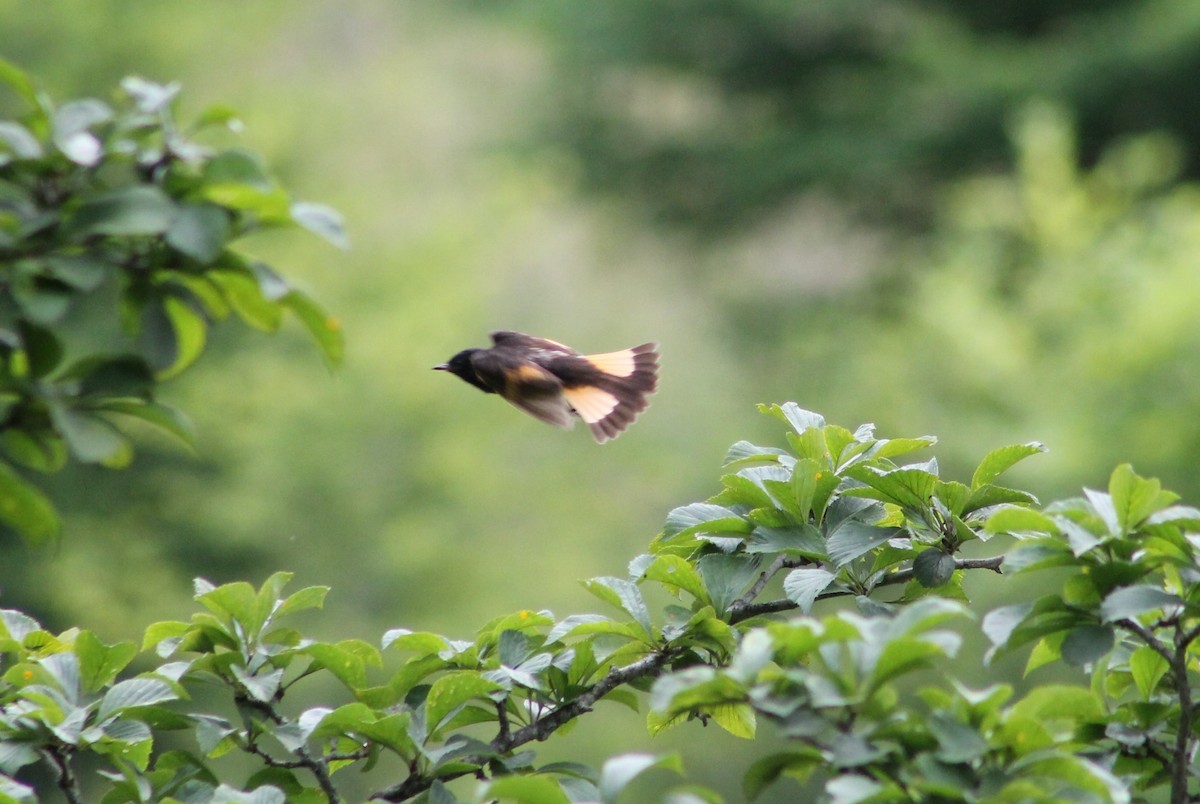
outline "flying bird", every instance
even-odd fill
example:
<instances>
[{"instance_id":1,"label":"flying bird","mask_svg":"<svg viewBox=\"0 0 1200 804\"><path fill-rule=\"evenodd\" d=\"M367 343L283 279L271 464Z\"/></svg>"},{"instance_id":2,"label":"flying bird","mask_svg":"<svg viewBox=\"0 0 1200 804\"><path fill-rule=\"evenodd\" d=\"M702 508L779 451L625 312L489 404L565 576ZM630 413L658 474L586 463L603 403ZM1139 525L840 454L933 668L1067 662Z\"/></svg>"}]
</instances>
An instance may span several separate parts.
<instances>
[{"instance_id":1,"label":"flying bird","mask_svg":"<svg viewBox=\"0 0 1200 804\"><path fill-rule=\"evenodd\" d=\"M493 344L490 348L467 348L433 369L447 371L487 393L495 393L525 412L544 422L568 429L574 426L573 414L588 424L597 443L604 443L623 432L648 405L647 396L656 390L658 366L657 345L651 342L612 353L585 355L558 342L511 331L500 331L491 333Z\"/></svg>"}]
</instances>

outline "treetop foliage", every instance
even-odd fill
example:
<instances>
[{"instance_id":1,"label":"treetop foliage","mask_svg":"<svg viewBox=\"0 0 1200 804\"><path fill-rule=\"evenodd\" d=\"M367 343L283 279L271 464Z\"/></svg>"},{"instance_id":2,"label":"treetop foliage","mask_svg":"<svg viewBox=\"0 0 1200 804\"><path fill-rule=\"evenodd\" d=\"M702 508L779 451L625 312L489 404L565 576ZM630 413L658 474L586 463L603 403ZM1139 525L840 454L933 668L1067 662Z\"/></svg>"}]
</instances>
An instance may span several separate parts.
<instances>
[{"instance_id":1,"label":"treetop foliage","mask_svg":"<svg viewBox=\"0 0 1200 804\"><path fill-rule=\"evenodd\" d=\"M596 577L583 583L608 611L564 616L526 609L492 619L467 640L397 626L373 643L352 637L334 643L309 639L290 622L294 614L322 606L328 589L315 586L284 594L288 573L276 573L261 586L196 582L196 615L147 627L140 658L152 668L131 675L137 645L105 645L86 629L51 635L18 610L2 612L4 670L0 726L2 801L32 801L35 791L19 779L22 769L39 761L50 766L69 801L84 800L76 765L82 754L100 758L105 801L312 802L346 800L348 787L385 801L615 801L628 782L652 767L682 770L678 756L621 755L597 771L569 761L539 764L530 744L551 738L604 700L641 710L651 734L698 719L750 740L765 720L790 742L785 750L766 754L744 772L744 791L751 799L783 777L814 782L829 801L1007 801L1075 796L1118 803L1159 788L1186 791L1196 775L1193 689L1200 628L1200 513L1125 465L1114 470L1108 488L1041 507L1030 493L997 483L1008 467L1043 450L1038 443L1000 448L983 457L969 483L940 479L935 460L906 462L934 438L878 438L869 424L850 431L792 403L762 408L786 424L786 449L739 442L729 452L718 495L671 511L647 553L632 560L627 577ZM987 665L964 681L936 671L958 650L969 628L980 628L992 645L988 659L1032 645L1027 670L1058 662L1085 672L1086 686L1043 685L1018 698L1009 684L989 683ZM975 570L1068 573L1060 591L975 616L962 589L965 573ZM959 548L1005 534L1018 544L989 558L963 558ZM225 755L242 755L260 768L237 785L229 782ZM305 705L301 690L320 678L337 685L318 705ZM715 793L687 784L679 801L718 801ZM855 605L816 614L815 603L841 598ZM453 782L468 775L479 780L465 791ZM656 612L647 590L669 601Z\"/></svg>"},{"instance_id":2,"label":"treetop foliage","mask_svg":"<svg viewBox=\"0 0 1200 804\"><path fill-rule=\"evenodd\" d=\"M59 471L68 460L122 468L132 459L132 445L116 423L129 418L138 419L190 443L191 425L185 414L155 399L157 384L182 372L203 353L210 326L233 315L255 329L274 331L289 310L313 335L328 364L337 365L343 350L341 326L310 297L269 266L237 251L233 243L259 230L301 226L342 247L347 243L338 214L323 205L293 200L269 175L256 154L240 147L218 150L201 144L195 137L210 127L239 128L232 110L209 108L189 127L180 127L171 110L180 87L127 77L112 103L89 97L56 105L24 72L0 60L0 83L23 102L27 111L17 119L0 122L0 426L0 522L36 544L55 535L59 525L52 504L25 475Z\"/></svg>"}]
</instances>

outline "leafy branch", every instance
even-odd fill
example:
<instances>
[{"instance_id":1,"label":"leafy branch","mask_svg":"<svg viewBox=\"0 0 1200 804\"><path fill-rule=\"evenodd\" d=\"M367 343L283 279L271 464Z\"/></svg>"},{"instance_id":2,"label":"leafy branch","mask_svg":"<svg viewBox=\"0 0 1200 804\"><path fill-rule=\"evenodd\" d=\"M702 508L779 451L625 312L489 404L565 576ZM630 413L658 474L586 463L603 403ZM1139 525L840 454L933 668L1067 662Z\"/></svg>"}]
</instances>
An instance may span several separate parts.
<instances>
[{"instance_id":1,"label":"leafy branch","mask_svg":"<svg viewBox=\"0 0 1200 804\"><path fill-rule=\"evenodd\" d=\"M257 155L242 148L215 151L194 137L213 127L235 128L236 119L226 110L209 110L185 136L171 110L181 87L127 77L111 102L86 97L56 105L25 73L0 59L0 88L14 92L27 108L20 118L0 121L0 502L0 523L37 545L58 534L55 507L27 476L57 472L70 460L121 469L132 461L133 446L121 427L134 418L191 445L192 427L186 415L156 399L157 388L198 361L216 323L234 316L257 330L276 331L290 312L310 331L330 367L340 362L343 347L340 323L270 266L246 257L236 249L239 239L268 228L305 228L342 247L346 242L338 214L325 206L293 200L270 176ZM91 303L112 306L111 320L120 324L120 340L105 338L68 349L65 334Z\"/></svg>"}]
</instances>

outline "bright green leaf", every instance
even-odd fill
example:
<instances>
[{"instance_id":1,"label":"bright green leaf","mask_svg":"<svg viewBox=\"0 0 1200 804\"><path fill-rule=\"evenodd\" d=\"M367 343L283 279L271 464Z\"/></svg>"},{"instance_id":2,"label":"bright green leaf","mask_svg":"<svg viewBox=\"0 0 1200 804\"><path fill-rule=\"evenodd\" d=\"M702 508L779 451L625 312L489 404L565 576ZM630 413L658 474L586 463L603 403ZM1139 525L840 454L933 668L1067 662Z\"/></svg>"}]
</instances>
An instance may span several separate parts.
<instances>
[{"instance_id":1,"label":"bright green leaf","mask_svg":"<svg viewBox=\"0 0 1200 804\"><path fill-rule=\"evenodd\" d=\"M1095 661L1109 652L1113 647L1115 640L1113 629L1109 626L1086 624L1077 627L1068 632L1062 643L1061 650L1064 661L1075 666L1081 666Z\"/></svg>"},{"instance_id":2,"label":"bright green leaf","mask_svg":"<svg viewBox=\"0 0 1200 804\"><path fill-rule=\"evenodd\" d=\"M490 693L500 689L499 685L482 677L479 673L471 671L461 671L442 676L433 683L425 700L426 712L426 720L431 730L436 728L455 708L473 699L486 697Z\"/></svg>"},{"instance_id":3,"label":"bright green leaf","mask_svg":"<svg viewBox=\"0 0 1200 804\"><path fill-rule=\"evenodd\" d=\"M641 753L627 753L608 759L602 767L599 784L602 801L606 804L612 804L631 781L650 769L659 768L667 769L679 774L683 773L682 762L677 754L653 755Z\"/></svg>"},{"instance_id":4,"label":"bright green leaf","mask_svg":"<svg viewBox=\"0 0 1200 804\"><path fill-rule=\"evenodd\" d=\"M59 528L59 520L51 503L41 492L18 476L6 463L0 461L0 521L14 529L32 546L41 545L57 535Z\"/></svg>"},{"instance_id":5,"label":"bright green leaf","mask_svg":"<svg viewBox=\"0 0 1200 804\"><path fill-rule=\"evenodd\" d=\"M221 254L229 237L230 224L229 215L224 209L212 204L186 204L181 207L177 216L165 233L166 242L178 251L202 264L210 264Z\"/></svg>"},{"instance_id":6,"label":"bright green leaf","mask_svg":"<svg viewBox=\"0 0 1200 804\"><path fill-rule=\"evenodd\" d=\"M1101 605L1101 614L1104 622L1109 623L1124 619L1131 619L1146 613L1170 606L1179 606L1184 602L1177 596L1168 592L1157 586L1145 585L1138 585L1118 589L1107 596Z\"/></svg>"},{"instance_id":7,"label":"bright green leaf","mask_svg":"<svg viewBox=\"0 0 1200 804\"><path fill-rule=\"evenodd\" d=\"M135 235L154 235L164 233L171 225L177 213L176 204L160 189L151 185L133 185L93 197L82 204L68 223L68 229L73 236L83 238L92 235L126 236Z\"/></svg>"},{"instance_id":8,"label":"bright green leaf","mask_svg":"<svg viewBox=\"0 0 1200 804\"><path fill-rule=\"evenodd\" d=\"M511 774L498 777L479 786L477 795L480 800L495 801L511 800L525 804L569 804L570 800L557 780L548 775L534 774L519 775Z\"/></svg>"},{"instance_id":9,"label":"bright green leaf","mask_svg":"<svg viewBox=\"0 0 1200 804\"><path fill-rule=\"evenodd\" d=\"M977 489L992 482L1001 474L1020 461L1033 455L1046 452L1046 447L1038 442L1031 442L1021 445L1012 445L999 448L988 453L979 464L973 475L971 483L972 489Z\"/></svg>"},{"instance_id":10,"label":"bright green leaf","mask_svg":"<svg viewBox=\"0 0 1200 804\"><path fill-rule=\"evenodd\" d=\"M1167 660L1147 644L1136 649L1129 658L1130 672L1143 700L1150 700L1157 687L1159 682L1166 674L1169 668Z\"/></svg>"},{"instance_id":11,"label":"bright green leaf","mask_svg":"<svg viewBox=\"0 0 1200 804\"><path fill-rule=\"evenodd\" d=\"M801 611L806 614L810 613L813 605L820 594L832 584L836 576L821 567L795 568L786 576L783 583L784 592L788 599L797 604Z\"/></svg>"},{"instance_id":12,"label":"bright green leaf","mask_svg":"<svg viewBox=\"0 0 1200 804\"><path fill-rule=\"evenodd\" d=\"M349 241L345 232L343 219L337 211L326 205L308 202L296 202L291 205L291 216L296 223L323 238L339 248L345 249L349 248Z\"/></svg>"}]
</instances>

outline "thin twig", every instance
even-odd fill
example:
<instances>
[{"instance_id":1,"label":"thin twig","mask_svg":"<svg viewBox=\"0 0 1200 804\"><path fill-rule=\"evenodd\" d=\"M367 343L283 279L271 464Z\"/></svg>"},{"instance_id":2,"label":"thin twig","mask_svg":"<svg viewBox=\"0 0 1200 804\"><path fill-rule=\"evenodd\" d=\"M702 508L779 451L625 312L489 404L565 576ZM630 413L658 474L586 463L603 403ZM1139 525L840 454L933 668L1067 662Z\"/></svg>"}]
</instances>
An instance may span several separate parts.
<instances>
[{"instance_id":1,"label":"thin twig","mask_svg":"<svg viewBox=\"0 0 1200 804\"><path fill-rule=\"evenodd\" d=\"M555 731L577 717L588 712L604 696L618 687L644 677L652 676L679 654L677 650L665 648L629 665L611 670L606 676L573 700L558 707L542 717L508 735L499 734L490 744L491 750L498 754L505 754L526 743L545 740ZM412 774L403 782L375 793L370 799L397 802L406 800L428 789L434 780L432 776ZM437 777L445 781L470 772L463 771ZM464 758L463 762L473 762L471 758Z\"/></svg>"},{"instance_id":2,"label":"thin twig","mask_svg":"<svg viewBox=\"0 0 1200 804\"><path fill-rule=\"evenodd\" d=\"M507 709L508 701L507 696L496 703L498 730L497 740L505 740L509 738L510 734L510 726Z\"/></svg>"},{"instance_id":3,"label":"thin twig","mask_svg":"<svg viewBox=\"0 0 1200 804\"><path fill-rule=\"evenodd\" d=\"M733 602L729 607L729 612L734 613L748 605L760 594L767 584L787 563L787 555L781 553L759 576L756 581L745 594Z\"/></svg>"},{"instance_id":4,"label":"thin twig","mask_svg":"<svg viewBox=\"0 0 1200 804\"><path fill-rule=\"evenodd\" d=\"M736 610L731 610L728 623L732 625L757 616L782 612L798 608L796 603L787 599L780 599L754 604L748 604ZM955 570L987 569L1001 574L1002 555L984 559L959 559L955 561ZM906 583L915 577L915 571L911 568L890 574L877 584L875 588ZM846 596L855 593L839 589L823 592L817 596L817 600Z\"/></svg>"},{"instance_id":5,"label":"thin twig","mask_svg":"<svg viewBox=\"0 0 1200 804\"><path fill-rule=\"evenodd\" d=\"M1180 707L1171 773L1171 804L1186 804L1189 800L1190 755L1193 741L1195 737L1192 726L1194 708L1188 674L1188 658L1190 642L1185 639L1185 634L1177 627L1175 651L1170 662L1172 674L1175 678Z\"/></svg>"},{"instance_id":6,"label":"thin twig","mask_svg":"<svg viewBox=\"0 0 1200 804\"><path fill-rule=\"evenodd\" d=\"M69 804L83 804L84 799L70 763L70 759L67 753L69 749L59 746L44 750L43 755L55 773L58 785Z\"/></svg>"},{"instance_id":7,"label":"thin twig","mask_svg":"<svg viewBox=\"0 0 1200 804\"><path fill-rule=\"evenodd\" d=\"M307 769L316 779L329 804L340 804L341 798L328 770L327 759L313 757L306 747L302 745L292 752L300 759L294 767ZM287 722L270 703L257 700L245 695L236 695L239 704L255 709L263 713L275 724L281 725ZM251 741L246 748L257 756L265 760L269 757ZM267 764L276 761L272 757Z\"/></svg>"}]
</instances>

